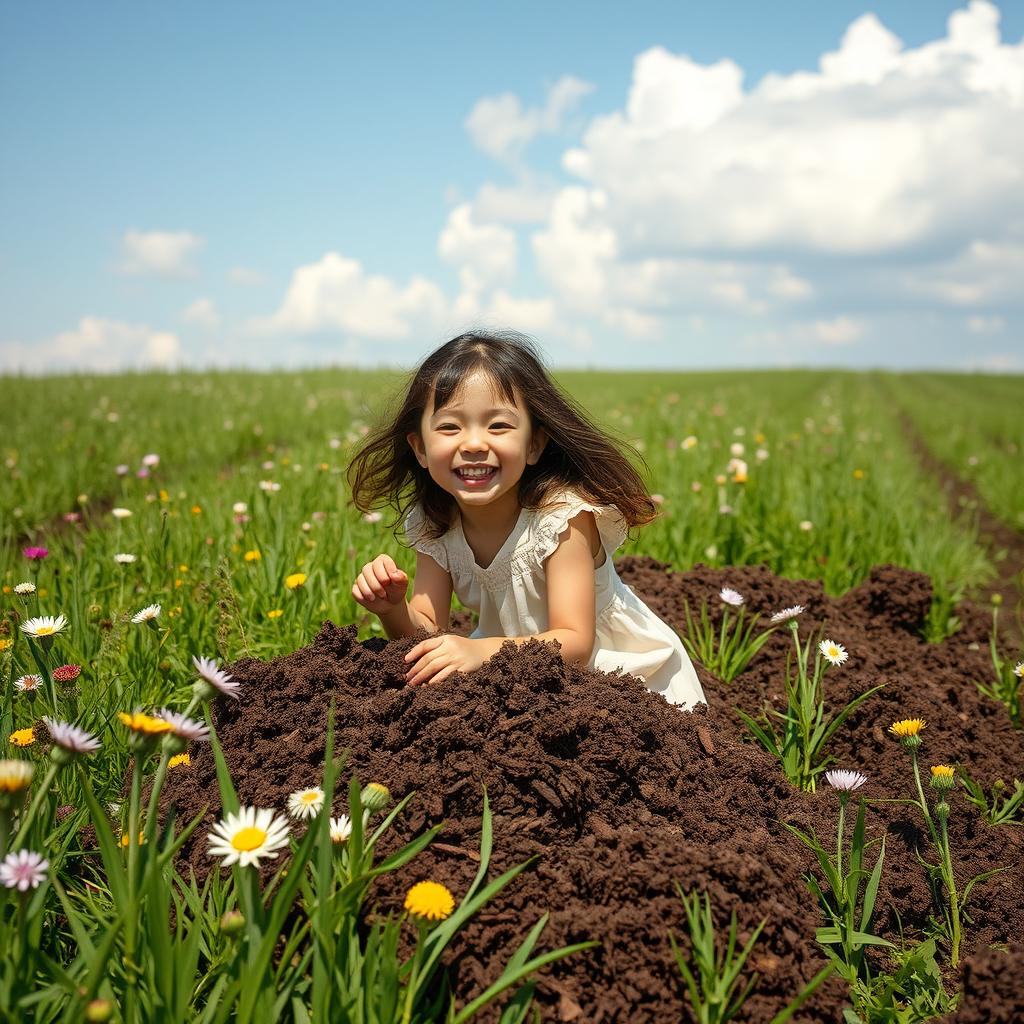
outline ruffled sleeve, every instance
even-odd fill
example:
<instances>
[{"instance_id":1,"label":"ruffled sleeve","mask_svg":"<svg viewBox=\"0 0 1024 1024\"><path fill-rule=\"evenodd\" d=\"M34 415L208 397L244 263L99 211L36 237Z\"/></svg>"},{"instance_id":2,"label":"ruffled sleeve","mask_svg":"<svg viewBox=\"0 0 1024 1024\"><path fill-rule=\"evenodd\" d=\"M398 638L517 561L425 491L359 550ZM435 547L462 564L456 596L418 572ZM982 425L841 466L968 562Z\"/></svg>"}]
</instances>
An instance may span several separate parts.
<instances>
[{"instance_id":1,"label":"ruffled sleeve","mask_svg":"<svg viewBox=\"0 0 1024 1024\"><path fill-rule=\"evenodd\" d=\"M539 566L557 549L561 536L567 528L569 521L582 511L593 512L602 543L609 559L627 538L627 527L616 506L599 506L572 492L566 492L560 503L540 513L535 526L531 554Z\"/></svg>"},{"instance_id":2,"label":"ruffled sleeve","mask_svg":"<svg viewBox=\"0 0 1024 1024\"><path fill-rule=\"evenodd\" d=\"M445 570L449 570L448 555L443 536L439 538L431 538L427 535L430 524L423 513L421 506L417 504L412 507L404 522L404 529L407 542L410 547L431 557Z\"/></svg>"}]
</instances>

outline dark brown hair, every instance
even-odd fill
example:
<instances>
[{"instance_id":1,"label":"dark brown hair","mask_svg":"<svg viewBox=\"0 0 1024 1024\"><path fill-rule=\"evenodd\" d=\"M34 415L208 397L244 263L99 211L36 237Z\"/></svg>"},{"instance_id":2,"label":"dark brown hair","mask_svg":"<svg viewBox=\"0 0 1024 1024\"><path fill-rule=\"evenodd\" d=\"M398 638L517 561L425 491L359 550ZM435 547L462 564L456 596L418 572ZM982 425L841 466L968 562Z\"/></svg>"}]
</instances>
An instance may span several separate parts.
<instances>
[{"instance_id":1,"label":"dark brown hair","mask_svg":"<svg viewBox=\"0 0 1024 1024\"><path fill-rule=\"evenodd\" d=\"M444 407L471 373L479 369L489 374L502 398L514 403L518 398L527 408L533 429L544 428L549 439L537 464L527 465L517 487L520 506L541 509L564 488L573 489L597 505L616 506L628 527L643 525L655 519L656 508L642 479L623 452L631 446L611 438L595 426L577 403L550 378L531 340L514 331L487 333L476 331L459 335L438 348L414 370L406 386L404 399L397 413L370 434L354 456L346 472L355 506L365 513L385 500L398 511L397 525L415 502L420 504L436 538L453 526L456 500L434 482L425 468L421 467L409 445L406 435L421 432L421 419L433 396L434 409Z\"/></svg>"}]
</instances>

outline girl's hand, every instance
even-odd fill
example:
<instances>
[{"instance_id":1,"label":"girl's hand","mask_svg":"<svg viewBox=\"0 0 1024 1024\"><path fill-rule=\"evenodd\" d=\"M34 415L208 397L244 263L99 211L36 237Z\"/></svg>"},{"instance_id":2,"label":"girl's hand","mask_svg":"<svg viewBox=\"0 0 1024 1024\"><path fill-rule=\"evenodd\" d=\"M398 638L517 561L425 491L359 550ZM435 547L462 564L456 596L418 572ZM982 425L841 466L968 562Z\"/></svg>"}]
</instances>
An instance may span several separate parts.
<instances>
[{"instance_id":1,"label":"girl's hand","mask_svg":"<svg viewBox=\"0 0 1024 1024\"><path fill-rule=\"evenodd\" d=\"M378 616L389 613L404 601L409 581L408 575L397 567L392 558L385 554L380 554L372 561L364 566L352 588L352 595L357 603Z\"/></svg>"},{"instance_id":2,"label":"girl's hand","mask_svg":"<svg viewBox=\"0 0 1024 1024\"><path fill-rule=\"evenodd\" d=\"M443 634L418 642L405 656L405 661L412 664L406 675L408 685L416 685L427 682L438 683L456 671L467 672L478 668L499 649L500 644L486 638L472 639L450 634Z\"/></svg>"}]
</instances>

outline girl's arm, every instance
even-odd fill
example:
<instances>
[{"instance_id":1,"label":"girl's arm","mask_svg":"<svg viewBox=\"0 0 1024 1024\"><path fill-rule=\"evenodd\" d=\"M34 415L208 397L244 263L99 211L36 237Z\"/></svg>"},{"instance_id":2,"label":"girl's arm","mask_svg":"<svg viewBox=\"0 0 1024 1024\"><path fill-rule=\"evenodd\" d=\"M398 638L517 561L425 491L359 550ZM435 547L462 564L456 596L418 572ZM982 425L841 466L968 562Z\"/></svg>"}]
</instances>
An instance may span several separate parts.
<instances>
[{"instance_id":1,"label":"girl's arm","mask_svg":"<svg viewBox=\"0 0 1024 1024\"><path fill-rule=\"evenodd\" d=\"M429 633L447 629L452 612L452 577L447 569L443 569L429 556L418 550L416 554L416 579L413 586L413 595L407 602L404 598L389 611L378 613L388 639L412 636L420 630L425 630Z\"/></svg>"},{"instance_id":2,"label":"girl's arm","mask_svg":"<svg viewBox=\"0 0 1024 1024\"><path fill-rule=\"evenodd\" d=\"M595 612L595 559L602 548L594 514L584 510L568 522L566 531L561 535L558 546L545 562L549 623L549 629L535 637L541 640L559 640L564 661L587 664L593 651L596 633ZM513 638L518 644L531 638Z\"/></svg>"}]
</instances>

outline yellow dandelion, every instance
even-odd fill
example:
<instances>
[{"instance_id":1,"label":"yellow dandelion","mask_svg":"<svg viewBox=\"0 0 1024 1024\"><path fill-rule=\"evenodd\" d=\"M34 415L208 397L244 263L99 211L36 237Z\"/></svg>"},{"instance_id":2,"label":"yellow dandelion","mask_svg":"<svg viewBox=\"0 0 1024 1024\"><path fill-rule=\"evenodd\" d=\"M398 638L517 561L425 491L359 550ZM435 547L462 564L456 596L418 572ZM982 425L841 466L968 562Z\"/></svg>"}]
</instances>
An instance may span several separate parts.
<instances>
[{"instance_id":1,"label":"yellow dandelion","mask_svg":"<svg viewBox=\"0 0 1024 1024\"><path fill-rule=\"evenodd\" d=\"M189 753L185 752L171 757L168 763L168 767L172 768L180 766L190 766L191 762Z\"/></svg>"},{"instance_id":2,"label":"yellow dandelion","mask_svg":"<svg viewBox=\"0 0 1024 1024\"><path fill-rule=\"evenodd\" d=\"M119 843L122 848L128 848L130 841L128 834L121 834ZM144 841L144 832L140 831L138 834L138 845L143 845Z\"/></svg>"},{"instance_id":3,"label":"yellow dandelion","mask_svg":"<svg viewBox=\"0 0 1024 1024\"><path fill-rule=\"evenodd\" d=\"M0 638L0 652L5 651L13 647L14 641L9 638Z\"/></svg>"},{"instance_id":4,"label":"yellow dandelion","mask_svg":"<svg viewBox=\"0 0 1024 1024\"><path fill-rule=\"evenodd\" d=\"M202 506L196 504L191 507L191 512L193 515L197 515L201 514L202 510Z\"/></svg>"},{"instance_id":5,"label":"yellow dandelion","mask_svg":"<svg viewBox=\"0 0 1024 1024\"><path fill-rule=\"evenodd\" d=\"M916 737L926 727L926 723L923 719L904 719L893 723L889 728L890 733L901 739Z\"/></svg>"},{"instance_id":6,"label":"yellow dandelion","mask_svg":"<svg viewBox=\"0 0 1024 1024\"><path fill-rule=\"evenodd\" d=\"M32 745L36 740L33 728L29 727L24 729L18 730L12 733L9 738L9 742L15 746L24 747Z\"/></svg>"},{"instance_id":7,"label":"yellow dandelion","mask_svg":"<svg viewBox=\"0 0 1024 1024\"><path fill-rule=\"evenodd\" d=\"M245 551L244 558L245 562L251 562L261 560L261 553L255 549Z\"/></svg>"},{"instance_id":8,"label":"yellow dandelion","mask_svg":"<svg viewBox=\"0 0 1024 1024\"><path fill-rule=\"evenodd\" d=\"M278 608L267 611L266 616L269 619L275 619L283 615L283 610Z\"/></svg>"},{"instance_id":9,"label":"yellow dandelion","mask_svg":"<svg viewBox=\"0 0 1024 1024\"><path fill-rule=\"evenodd\" d=\"M160 489L159 493L159 497L160 501L165 503L169 501L169 496L168 492L164 489Z\"/></svg>"},{"instance_id":10,"label":"yellow dandelion","mask_svg":"<svg viewBox=\"0 0 1024 1024\"><path fill-rule=\"evenodd\" d=\"M285 578L285 585L290 590L294 590L304 585L307 579L307 574L299 572L290 575Z\"/></svg>"},{"instance_id":11,"label":"yellow dandelion","mask_svg":"<svg viewBox=\"0 0 1024 1024\"><path fill-rule=\"evenodd\" d=\"M189 569L188 565L182 564L178 566L179 573L188 573Z\"/></svg>"},{"instance_id":12,"label":"yellow dandelion","mask_svg":"<svg viewBox=\"0 0 1024 1024\"><path fill-rule=\"evenodd\" d=\"M172 731L172 724L162 719L139 712L132 713L118 712L118 717L125 726L135 733L152 736L158 735Z\"/></svg>"},{"instance_id":13,"label":"yellow dandelion","mask_svg":"<svg viewBox=\"0 0 1024 1024\"><path fill-rule=\"evenodd\" d=\"M853 470L853 475L854 479L860 480L864 478L865 474L863 470L859 468Z\"/></svg>"},{"instance_id":14,"label":"yellow dandelion","mask_svg":"<svg viewBox=\"0 0 1024 1024\"><path fill-rule=\"evenodd\" d=\"M417 883L407 893L404 906L409 913L417 917L432 921L441 921L450 916L454 909L454 899L451 892L442 884L428 880Z\"/></svg>"}]
</instances>

